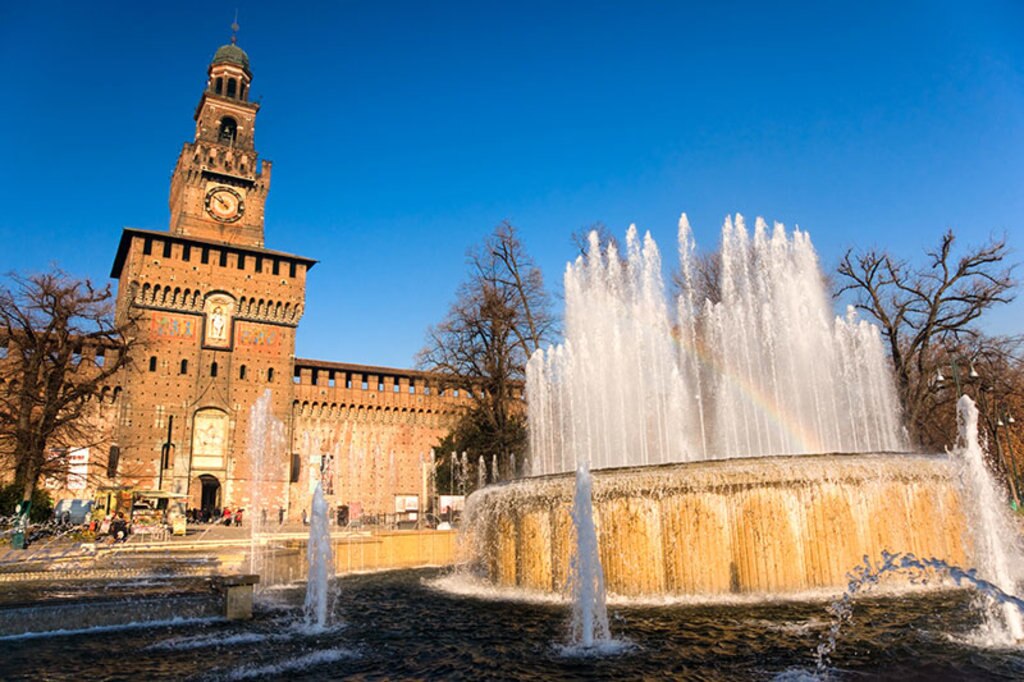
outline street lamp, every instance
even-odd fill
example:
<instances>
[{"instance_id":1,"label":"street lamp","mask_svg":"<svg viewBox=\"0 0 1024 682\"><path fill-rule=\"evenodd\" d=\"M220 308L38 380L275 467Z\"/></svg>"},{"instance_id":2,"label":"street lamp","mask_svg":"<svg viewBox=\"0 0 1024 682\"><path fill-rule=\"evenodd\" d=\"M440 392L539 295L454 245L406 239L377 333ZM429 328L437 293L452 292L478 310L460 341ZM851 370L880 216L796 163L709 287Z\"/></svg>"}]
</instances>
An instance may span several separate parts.
<instances>
[{"instance_id":1,"label":"street lamp","mask_svg":"<svg viewBox=\"0 0 1024 682\"><path fill-rule=\"evenodd\" d=\"M1019 473L1011 450L1008 463L999 438L999 427L1007 429L1007 443L1010 444L1008 425L1014 423L1013 417L1006 411L1005 406L997 406L990 396L987 407L985 394L992 392L993 386L980 383L981 376L977 371L972 360L950 353L951 374L954 380L958 400L963 394L963 388L961 384L961 362L965 361L969 369L964 378L970 381L979 383L977 394L979 413L984 419L996 445L995 459L1004 470L1012 498L1012 505L1015 510L1020 507L1020 498L1018 493L1019 481ZM934 386L940 386L946 381L939 367L936 371Z\"/></svg>"},{"instance_id":2,"label":"street lamp","mask_svg":"<svg viewBox=\"0 0 1024 682\"><path fill-rule=\"evenodd\" d=\"M958 400L963 394L961 383L961 371L958 362L964 359L954 355L951 358L951 372L956 388ZM967 362L969 368L966 377L972 381L980 378L980 374L977 371L972 361L968 359ZM934 380L934 385L942 385L945 381L945 377L942 372L941 367L936 370L936 374Z\"/></svg>"},{"instance_id":3,"label":"street lamp","mask_svg":"<svg viewBox=\"0 0 1024 682\"><path fill-rule=\"evenodd\" d=\"M1011 428L1015 423L1015 419L1012 414L1008 412L1005 405L999 405L998 410L998 416L993 433L997 451L1004 460L1008 458L1012 471L1011 488L1014 494L1014 509L1018 510L1020 506L1020 500L1017 493L1017 489L1020 478L1016 460L1013 451L1011 432ZM1005 451L999 438L999 428L1004 429Z\"/></svg>"}]
</instances>

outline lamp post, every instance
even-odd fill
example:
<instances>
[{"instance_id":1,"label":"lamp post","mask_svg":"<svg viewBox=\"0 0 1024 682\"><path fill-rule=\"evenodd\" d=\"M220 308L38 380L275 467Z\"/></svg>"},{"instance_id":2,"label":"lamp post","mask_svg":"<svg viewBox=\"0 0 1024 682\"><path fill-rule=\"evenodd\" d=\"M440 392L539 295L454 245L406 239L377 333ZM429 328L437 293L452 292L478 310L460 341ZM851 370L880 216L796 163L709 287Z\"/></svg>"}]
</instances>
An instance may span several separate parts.
<instances>
[{"instance_id":1,"label":"lamp post","mask_svg":"<svg viewBox=\"0 0 1024 682\"><path fill-rule=\"evenodd\" d=\"M1008 412L1005 405L1000 405L994 431L994 438L996 442L997 451L1004 460L1008 459L1012 472L1011 487L1014 497L1014 511L1020 510L1020 499L1018 494L1019 472L1013 451L1011 427L1015 424L1015 419L1012 414ZM1003 429L1006 446L1004 450L999 437L999 428Z\"/></svg>"},{"instance_id":2,"label":"lamp post","mask_svg":"<svg viewBox=\"0 0 1024 682\"><path fill-rule=\"evenodd\" d=\"M969 359L951 353L951 375L954 381L958 400L964 393L961 378L962 368L960 363L966 361L968 368L965 379L979 383L977 398L979 414L984 418L988 431L993 437L996 448L995 459L1003 469L1010 489L1012 505L1015 510L1021 506L1020 497L1018 492L1019 474L1012 453L1008 464L999 437L999 427L1007 429L1007 442L1009 443L1008 424L1012 418L1003 406L996 406L991 399L986 400L985 394L992 391L992 385L986 386L980 382L981 376L976 370L974 363ZM936 372L934 383L939 387L946 381L940 367Z\"/></svg>"},{"instance_id":3,"label":"lamp post","mask_svg":"<svg viewBox=\"0 0 1024 682\"><path fill-rule=\"evenodd\" d=\"M957 362L963 358L953 355L951 361L951 374L954 380L958 400L963 394L961 382L961 373ZM969 371L967 375L968 379L976 380L981 378L974 366L973 362L968 360ZM936 370L935 383L942 386L945 380L940 368Z\"/></svg>"}]
</instances>

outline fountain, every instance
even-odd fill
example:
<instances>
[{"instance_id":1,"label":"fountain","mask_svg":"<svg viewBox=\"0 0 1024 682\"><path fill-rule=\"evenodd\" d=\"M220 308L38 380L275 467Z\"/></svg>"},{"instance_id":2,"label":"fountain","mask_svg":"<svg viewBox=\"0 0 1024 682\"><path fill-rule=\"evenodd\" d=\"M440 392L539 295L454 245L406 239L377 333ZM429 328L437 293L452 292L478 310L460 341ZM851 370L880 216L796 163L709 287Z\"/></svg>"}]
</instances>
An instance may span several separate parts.
<instances>
[{"instance_id":1,"label":"fountain","mask_svg":"<svg viewBox=\"0 0 1024 682\"><path fill-rule=\"evenodd\" d=\"M283 476L280 470L281 455L285 445L284 426L272 413L272 391L268 388L250 408L247 453L250 464L250 481L248 493L248 523L250 530L249 572L263 577L266 583L268 564L267 558L268 548L266 537L268 507L285 507L284 503L280 496Z\"/></svg>"},{"instance_id":2,"label":"fountain","mask_svg":"<svg viewBox=\"0 0 1024 682\"><path fill-rule=\"evenodd\" d=\"M606 608L604 578L598 551L598 542L593 520L591 497L592 483L587 464L581 464L577 470L572 518L576 536L576 544L571 573L571 589L574 605L571 626L571 645L589 648L611 639Z\"/></svg>"},{"instance_id":3,"label":"fountain","mask_svg":"<svg viewBox=\"0 0 1024 682\"><path fill-rule=\"evenodd\" d=\"M1019 532L1004 509L1003 496L984 460L984 453L978 430L978 409L968 396L962 396L958 403L958 413L961 471L973 522L974 554L975 564L982 575L991 579L1001 591L1013 593L1024 579L1024 554L1019 541ZM991 641L1006 644L1021 641L1024 637L1024 619L1020 610L1003 599L997 607L986 603L986 635Z\"/></svg>"},{"instance_id":4,"label":"fountain","mask_svg":"<svg viewBox=\"0 0 1024 682\"><path fill-rule=\"evenodd\" d=\"M817 674L827 675L829 657L837 647L841 628L852 620L853 598L878 584L883 576L892 573L906 575L912 584L927 583L936 575L948 578L958 586L969 587L985 599L980 608L985 621L973 638L986 647L1010 647L1018 645L1024 635L1024 601L1013 594L1024 578L1024 548L1020 547L1019 534L1004 509L1005 505L997 484L984 461L984 449L978 433L978 408L966 394L957 403L959 435L956 456L964 483L968 515L973 522L974 557L977 568L968 570L933 557L918 557L911 553L899 554L883 552L879 561L872 562L866 555L860 565L852 567L847 588L841 597L828 606L833 620L826 637L817 647Z\"/></svg>"},{"instance_id":5,"label":"fountain","mask_svg":"<svg viewBox=\"0 0 1024 682\"><path fill-rule=\"evenodd\" d=\"M740 593L789 594L845 586L847 571L865 556L900 550L962 564L970 553L956 463L947 455L910 455L878 330L851 312L833 319L809 235L758 220L751 238L740 215L723 224L718 300L698 302L694 282L694 244L685 214L679 221L681 271L685 285L674 307L667 305L657 245L630 227L624 256L591 235L589 253L566 268L566 342L533 355L526 370L530 434L529 478L479 491L467 507L477 566L496 584L559 592L569 573L571 473L581 461L593 466L594 516L608 591L625 596Z\"/></svg>"},{"instance_id":6,"label":"fountain","mask_svg":"<svg viewBox=\"0 0 1024 682\"><path fill-rule=\"evenodd\" d=\"M310 520L310 529L307 547L308 576L304 607L304 618L307 628L322 630L327 626L330 581L334 572L334 562L328 518L328 506L323 491L322 485L318 483L314 492Z\"/></svg>"},{"instance_id":7,"label":"fountain","mask_svg":"<svg viewBox=\"0 0 1024 682\"><path fill-rule=\"evenodd\" d=\"M476 566L509 591L434 569L403 569L330 578L330 559L317 549L328 535L323 489L315 491L307 558L311 569L304 595L299 585L276 591L285 608L259 608L250 622L198 617L135 624L116 633L117 647L132 656L111 656L111 635L62 611L71 632L0 635L5 676L14 679L97 677L249 679L270 677L443 679L458 676L520 680L605 678L800 679L838 669L853 676L929 679L1017 679L1024 668L1013 618L1023 603L1013 595L1022 563L992 478L985 470L974 407L961 402L961 448L946 455L905 454L880 349L875 330L851 317L829 321L807 240L760 227L751 241L738 221L727 224L722 300L699 306L692 292L684 292L674 322L660 296L657 249L631 232L625 258L598 250L569 270L567 343L532 359L529 379L533 458L510 462L504 477L492 457L488 485L467 500L468 535L477 540ZM386 447L348 442L348 486L358 479L369 488L391 474ZM921 581L943 575L998 602L990 612L971 608L976 593L958 590L864 592L897 574ZM567 584L575 595L570 644L551 647L565 637L551 607ZM830 623L817 600L765 598L817 590L831 596L846 588ZM269 412L253 411L251 447L274 442ZM344 590L344 628L328 627L330 583ZM453 486L471 486L469 458L453 453L447 464ZM0 573L0 595L13 615L26 591ZM262 483L253 489L247 518L259 523L258 505L274 492ZM609 320L578 307L606 298ZM684 274L693 247L683 224ZM630 643L609 640L613 629L628 631ZM257 469L263 482L276 480L270 469ZM63 581L39 589L68 592ZM978 640L985 627L1003 634Z\"/></svg>"}]
</instances>

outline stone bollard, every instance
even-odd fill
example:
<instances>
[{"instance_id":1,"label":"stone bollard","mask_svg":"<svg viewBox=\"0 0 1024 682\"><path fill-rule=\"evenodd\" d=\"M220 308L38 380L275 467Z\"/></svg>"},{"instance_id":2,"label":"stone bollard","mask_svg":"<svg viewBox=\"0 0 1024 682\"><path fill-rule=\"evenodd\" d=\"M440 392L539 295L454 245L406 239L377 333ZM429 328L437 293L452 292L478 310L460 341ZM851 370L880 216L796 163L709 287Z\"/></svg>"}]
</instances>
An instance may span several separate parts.
<instances>
[{"instance_id":1,"label":"stone bollard","mask_svg":"<svg viewBox=\"0 0 1024 682\"><path fill-rule=\"evenodd\" d=\"M229 620L247 620L252 618L254 586L259 582L259 575L239 575L222 577L216 581L215 585L224 597L223 606L224 617Z\"/></svg>"}]
</instances>

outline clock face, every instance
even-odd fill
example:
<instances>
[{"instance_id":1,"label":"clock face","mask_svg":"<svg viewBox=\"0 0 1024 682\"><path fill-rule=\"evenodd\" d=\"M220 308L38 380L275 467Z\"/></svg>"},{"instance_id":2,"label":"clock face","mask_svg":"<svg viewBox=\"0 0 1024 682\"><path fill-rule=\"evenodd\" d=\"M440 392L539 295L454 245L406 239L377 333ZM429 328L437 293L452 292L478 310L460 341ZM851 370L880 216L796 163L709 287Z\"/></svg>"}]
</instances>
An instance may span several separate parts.
<instances>
[{"instance_id":1,"label":"clock face","mask_svg":"<svg viewBox=\"0 0 1024 682\"><path fill-rule=\"evenodd\" d=\"M220 222L234 222L241 218L244 212L244 201L242 196L232 188L226 187L216 187L208 191L205 198L205 208L209 215Z\"/></svg>"}]
</instances>

